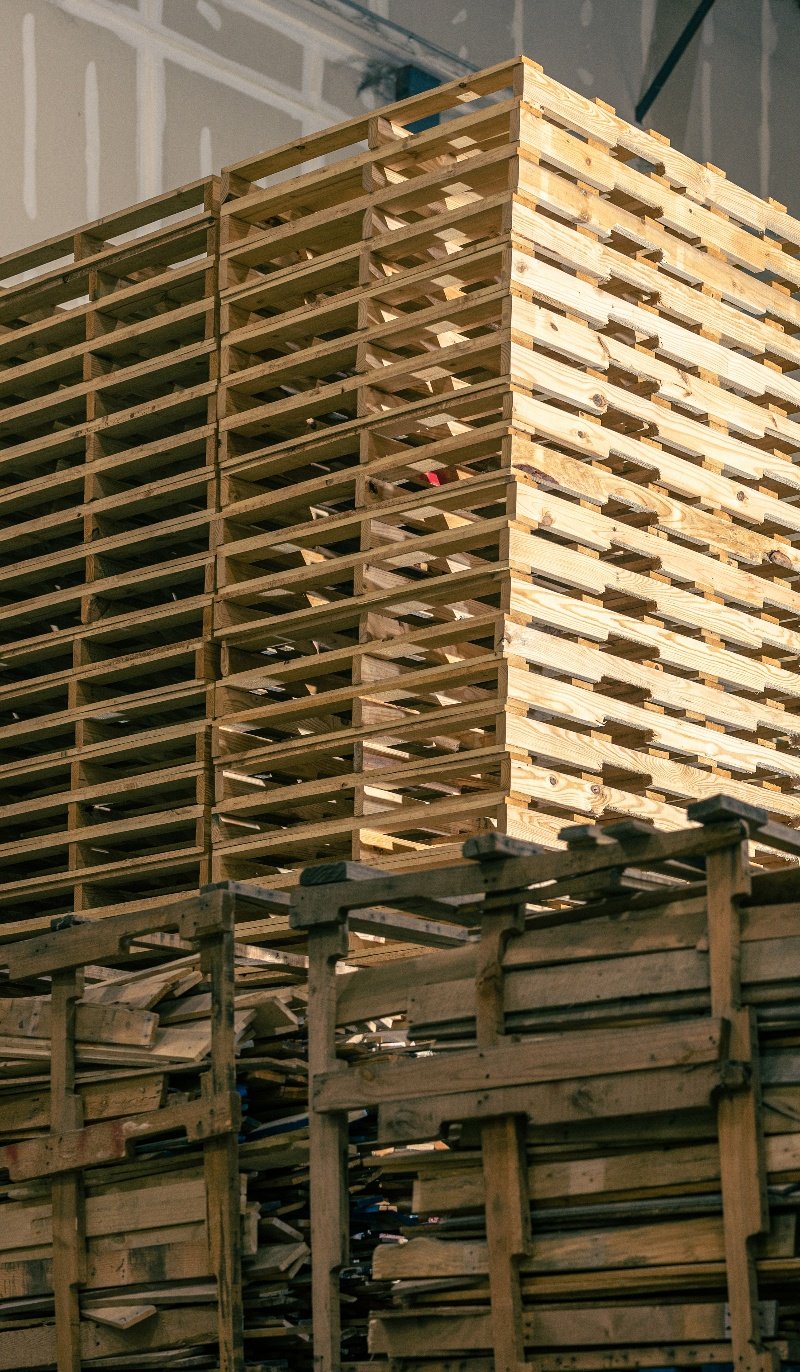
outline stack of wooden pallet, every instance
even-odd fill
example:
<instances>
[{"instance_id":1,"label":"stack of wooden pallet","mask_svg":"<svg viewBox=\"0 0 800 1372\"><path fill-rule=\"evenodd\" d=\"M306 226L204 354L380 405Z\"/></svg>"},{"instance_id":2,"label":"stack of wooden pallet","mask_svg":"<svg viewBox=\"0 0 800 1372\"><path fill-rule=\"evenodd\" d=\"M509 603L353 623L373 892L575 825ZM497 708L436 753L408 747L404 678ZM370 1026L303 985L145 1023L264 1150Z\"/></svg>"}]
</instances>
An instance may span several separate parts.
<instances>
[{"instance_id":1,"label":"stack of wooden pallet","mask_svg":"<svg viewBox=\"0 0 800 1372\"><path fill-rule=\"evenodd\" d=\"M144 907L154 897L197 888L207 862L209 793L207 771L212 571L208 529L215 491L217 191L209 179L4 259L0 266L0 439L3 494L0 500L0 742L0 920L43 924L60 912Z\"/></svg>"},{"instance_id":2,"label":"stack of wooden pallet","mask_svg":"<svg viewBox=\"0 0 800 1372\"><path fill-rule=\"evenodd\" d=\"M229 168L224 178L221 232L221 494L215 635L222 649L216 732L217 790L216 875L269 878L304 861L353 855L400 867L457 858L460 836L485 826L555 846L566 819L632 816L676 828L686 804L721 789L793 823L798 819L798 483L798 305L800 222L646 133L551 80L522 59Z\"/></svg>"},{"instance_id":3,"label":"stack of wooden pallet","mask_svg":"<svg viewBox=\"0 0 800 1372\"><path fill-rule=\"evenodd\" d=\"M393 868L455 861L465 835L486 828L555 845L566 820L635 816L675 828L687 804L720 789L796 824L800 701L797 476L799 223L772 201L762 201L520 59L228 168L221 183L203 181L0 261L0 430L5 493L0 504L3 790L0 796L0 913L17 924L71 911L110 912L195 888L209 876L289 885L304 862L371 855Z\"/></svg>"},{"instance_id":4,"label":"stack of wooden pallet","mask_svg":"<svg viewBox=\"0 0 800 1372\"><path fill-rule=\"evenodd\" d=\"M387 1198L403 1215L403 1237L375 1250L373 1278L390 1282L395 1309L372 1312L369 1351L396 1368L485 1372L533 1363L550 1371L731 1364L763 1372L800 1356L797 1223L800 1173L800 1064L798 882L795 866L750 875L747 842L755 837L796 857L800 844L795 832L732 800L711 800L691 812L702 825L667 835L630 822L608 829L574 825L561 833L566 852L550 854L498 835L468 841L461 867L402 875L330 865L305 872L293 899L293 921L308 933L310 970L311 1178L316 1354L324 1370L340 1367L339 1270L347 1262L342 1156L345 1111L377 1110L377 1152ZM345 947L348 915L377 907L389 920L448 920L481 932L468 947L334 975L334 958ZM334 1026L394 1014L410 1040L400 1055L346 1064Z\"/></svg>"},{"instance_id":5,"label":"stack of wooden pallet","mask_svg":"<svg viewBox=\"0 0 800 1372\"><path fill-rule=\"evenodd\" d=\"M463 107L465 115L411 137L387 115L355 121L229 171L231 198L222 210L221 520L216 635L222 646L217 735L219 831L215 840L217 875L265 874L324 855L350 856L377 814L373 839L384 849L413 852L494 812L503 799L500 666L493 643L504 567L509 473L501 470L505 365L500 328L506 293L503 225L514 144L514 99L483 107L485 95L511 94L512 66L476 79L473 90L450 86L399 108L401 121ZM323 171L306 169L322 154L333 160Z\"/></svg>"}]
</instances>

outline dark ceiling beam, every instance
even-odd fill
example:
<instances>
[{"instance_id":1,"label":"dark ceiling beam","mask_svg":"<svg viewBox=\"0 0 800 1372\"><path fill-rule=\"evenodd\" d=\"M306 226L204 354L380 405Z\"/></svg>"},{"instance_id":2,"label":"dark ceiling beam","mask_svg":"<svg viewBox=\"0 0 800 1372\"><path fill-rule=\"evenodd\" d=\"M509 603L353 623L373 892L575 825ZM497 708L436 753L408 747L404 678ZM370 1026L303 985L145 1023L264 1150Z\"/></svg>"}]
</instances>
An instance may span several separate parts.
<instances>
[{"instance_id":1,"label":"dark ceiling beam","mask_svg":"<svg viewBox=\"0 0 800 1372\"><path fill-rule=\"evenodd\" d=\"M636 122L641 123L675 68L714 4L716 0L700 0L699 4L684 28L648 87L641 97L635 108Z\"/></svg>"}]
</instances>

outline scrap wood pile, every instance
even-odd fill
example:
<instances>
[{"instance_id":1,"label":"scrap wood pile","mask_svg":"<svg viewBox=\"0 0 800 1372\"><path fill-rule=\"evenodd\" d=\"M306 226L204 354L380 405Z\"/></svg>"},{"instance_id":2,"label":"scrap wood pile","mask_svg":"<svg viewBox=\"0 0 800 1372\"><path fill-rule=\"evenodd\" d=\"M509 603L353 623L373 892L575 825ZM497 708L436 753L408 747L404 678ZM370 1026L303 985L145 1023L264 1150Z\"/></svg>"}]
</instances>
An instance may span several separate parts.
<instances>
[{"instance_id":1,"label":"scrap wood pile","mask_svg":"<svg viewBox=\"0 0 800 1372\"><path fill-rule=\"evenodd\" d=\"M468 842L466 864L436 873L384 874L367 869L313 868L293 896L293 920L309 937L313 1260L317 1353L325 1367L339 1366L338 1267L348 1259L336 1223L336 1137L346 1110L377 1110L375 1153L386 1201L397 1206L401 1232L374 1251L373 1280L392 1284L369 1318L370 1365L482 1372L532 1362L548 1370L719 1364L766 1369L800 1355L797 1218L800 1201L800 882L796 865L750 874L747 839L767 818L725 799L702 804L692 814L702 824L667 835L636 824L565 829L566 853L548 853L498 835ZM349 915L373 908L406 920L449 920L481 933L466 947L332 975ZM352 1065L336 1044L351 1022L395 1014L409 1039L403 1052ZM771 823L761 836L796 858L800 844L793 831Z\"/></svg>"},{"instance_id":2,"label":"scrap wood pile","mask_svg":"<svg viewBox=\"0 0 800 1372\"><path fill-rule=\"evenodd\" d=\"M311 1365L311 1330L306 957L237 941L205 952L198 945L198 922L180 925L180 907L169 914L110 918L5 947L11 973L0 985L0 1188L0 1368L218 1368L226 1372ZM374 1149L374 1128L365 1111L354 1111L350 1152L355 1257L344 1283L350 1299L348 1338L354 1355L364 1355L372 1251L381 1233L397 1223L377 1185L377 1166L359 1160ZM75 947L82 979L74 984L74 1090L68 1090L57 1048L64 1027L56 1004L59 961L67 960ZM240 887L230 895L238 918L285 911L285 895ZM66 1246L79 1260L73 1270L64 1270L64 1224L57 1184L75 1185L78 1247L68 1235ZM350 1056L369 1054L381 1035L350 1033ZM77 1293L71 1345L62 1298L73 1279ZM231 1110L223 1114L220 1084L236 1092ZM227 1151L221 1162L208 1157L216 1137ZM228 1029L213 1017L227 996ZM232 1224L220 1227L228 1187ZM206 888L207 899L226 899L227 888ZM182 906L192 919L196 900Z\"/></svg>"}]
</instances>

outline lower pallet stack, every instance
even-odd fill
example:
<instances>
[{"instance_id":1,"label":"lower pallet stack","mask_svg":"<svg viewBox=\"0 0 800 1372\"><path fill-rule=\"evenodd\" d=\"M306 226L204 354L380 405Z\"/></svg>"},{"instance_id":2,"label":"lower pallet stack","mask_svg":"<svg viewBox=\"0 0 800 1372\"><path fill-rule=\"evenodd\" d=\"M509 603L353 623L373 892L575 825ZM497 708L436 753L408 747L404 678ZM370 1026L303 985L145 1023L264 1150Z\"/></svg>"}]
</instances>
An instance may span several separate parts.
<instances>
[{"instance_id":1,"label":"lower pallet stack","mask_svg":"<svg viewBox=\"0 0 800 1372\"><path fill-rule=\"evenodd\" d=\"M520 1265L525 1350L544 1368L585 1368L729 1362L730 1354L719 1152L713 1119L708 1111L691 1123L668 1118L654 1128L651 1142L643 1119L597 1123L579 1130L532 1128L525 1143L534 1236ZM373 1268L375 1278L390 1281L394 1310L372 1315L370 1351L394 1360L469 1359L469 1372L489 1367L492 1343L489 1277L481 1154L474 1131L461 1147L420 1153L396 1149L383 1162L385 1187L405 1216L405 1244L378 1247ZM769 1083L764 1099L765 1159L771 1205L769 1228L755 1246L762 1332L770 1348L797 1359L800 1307L797 1225L800 1146L797 1073L798 1035L766 1055L761 1066Z\"/></svg>"},{"instance_id":2,"label":"lower pallet stack","mask_svg":"<svg viewBox=\"0 0 800 1372\"><path fill-rule=\"evenodd\" d=\"M3 982L0 1012L0 1161L6 1180L0 1184L0 1369L102 1368L151 1369L221 1368L226 1371L311 1366L311 1331L306 957L237 942L231 944L232 964L225 970L189 938L159 929L121 940L137 921L124 917L63 930L9 950L24 974ZM374 1127L364 1111L357 1111L352 1122L353 1218L361 1255L348 1278L352 1307L347 1336L355 1357L366 1352L367 1305L361 1293L368 1284L372 1252L383 1227L376 1166L361 1167L358 1152L374 1148ZM53 999L58 970L36 972L37 946L44 961L55 965L63 945L75 941L84 979L74 1004L75 1090L84 1142L52 1125L71 1092L52 1078L50 1059L56 1016ZM56 1245L65 1241L58 1183L74 1184L76 1223L65 1239L78 1258L75 1346L71 1349L58 1324L64 1274L56 1271ZM238 1102L230 1117L215 1121L210 1089L219 1048L213 1011L224 993L219 970L231 986L230 1064ZM209 1146L218 1127L232 1146L227 1181L232 1191L237 1232L218 1233L225 1175L209 1172ZM118 941L125 951L103 963L87 960L90 950L102 955L101 937L109 954ZM351 1053L371 1052L373 1040L356 1033ZM268 894L245 901L244 914L271 903ZM158 924L158 917L138 917L138 926Z\"/></svg>"},{"instance_id":3,"label":"lower pallet stack","mask_svg":"<svg viewBox=\"0 0 800 1372\"><path fill-rule=\"evenodd\" d=\"M763 1371L800 1358L800 1297L797 1216L800 1205L800 881L796 866L749 874L748 835L798 854L797 835L734 803L718 800L694 808L698 826L662 835L637 824L564 830L565 853L549 853L490 834L465 845L470 862L441 873L389 874L337 867L310 869L293 899L293 921L309 935L312 1159L311 1192L317 1353L323 1368L339 1368L339 1267L348 1254L324 1216L337 1211L337 1171L321 1147L348 1110L377 1111L375 1162L387 1202L397 1205L401 1234L375 1249L372 1280L390 1285L369 1319L370 1372L488 1372L531 1364L546 1371L726 1365ZM379 907L386 920L445 919L481 932L467 947L333 976L331 958L350 916ZM344 1062L333 1024L395 1014L409 1038L404 1051L353 1066Z\"/></svg>"},{"instance_id":4,"label":"lower pallet stack","mask_svg":"<svg viewBox=\"0 0 800 1372\"><path fill-rule=\"evenodd\" d=\"M159 914L140 912L77 925L7 946L0 1018L0 1371L96 1368L268 1372L377 1372L505 1372L531 1362L548 1372L727 1365L764 1372L800 1358L797 1215L800 1204L800 881L796 865L749 873L748 840L799 854L797 835L734 801L699 805L693 827L664 835L637 824L563 831L564 850L549 852L491 833L469 841L459 867L390 875L353 863L308 869L292 896L226 883ZM243 932L288 907L308 955L242 942ZM357 968L348 959L348 922L392 936L394 952ZM449 937L463 945L412 955L411 946Z\"/></svg>"}]
</instances>

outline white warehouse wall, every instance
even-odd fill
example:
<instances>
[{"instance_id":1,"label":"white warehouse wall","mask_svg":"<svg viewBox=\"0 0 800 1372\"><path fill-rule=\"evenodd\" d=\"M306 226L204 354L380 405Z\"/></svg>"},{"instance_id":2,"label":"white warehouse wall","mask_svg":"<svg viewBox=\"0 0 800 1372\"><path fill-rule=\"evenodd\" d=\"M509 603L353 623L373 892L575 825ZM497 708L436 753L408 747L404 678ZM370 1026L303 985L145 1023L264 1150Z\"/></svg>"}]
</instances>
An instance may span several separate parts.
<instances>
[{"instance_id":1,"label":"white warehouse wall","mask_svg":"<svg viewBox=\"0 0 800 1372\"><path fill-rule=\"evenodd\" d=\"M698 0L362 0L362 12L349 0L0 0L0 159L5 193L0 200L0 252L7 252L187 181L268 146L324 126L374 104L374 96L356 91L369 58L426 66L444 78L525 52L559 80L610 103L629 120L645 87ZM799 0L718 0L647 120L693 157L722 166L731 178L800 212L800 155L794 136L797 107L795 74L800 48ZM413 31L437 48L431 51L391 25Z\"/></svg>"}]
</instances>

